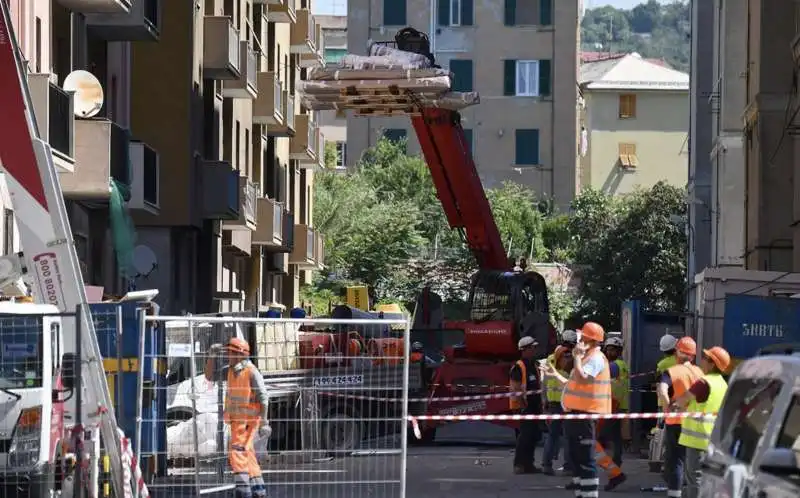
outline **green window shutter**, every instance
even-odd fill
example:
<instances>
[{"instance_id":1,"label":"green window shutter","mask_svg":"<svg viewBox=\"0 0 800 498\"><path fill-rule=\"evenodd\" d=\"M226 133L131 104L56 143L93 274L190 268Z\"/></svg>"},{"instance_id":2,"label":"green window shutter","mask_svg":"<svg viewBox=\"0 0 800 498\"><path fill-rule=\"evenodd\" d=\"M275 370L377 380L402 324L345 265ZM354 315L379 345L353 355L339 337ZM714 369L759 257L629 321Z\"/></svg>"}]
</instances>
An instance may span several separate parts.
<instances>
[{"instance_id":1,"label":"green window shutter","mask_svg":"<svg viewBox=\"0 0 800 498\"><path fill-rule=\"evenodd\" d=\"M473 91L473 61L465 59L452 59L450 62L450 71L454 74L451 90L459 92L468 92Z\"/></svg>"},{"instance_id":2,"label":"green window shutter","mask_svg":"<svg viewBox=\"0 0 800 498\"><path fill-rule=\"evenodd\" d=\"M505 7L504 24L507 26L514 26L516 23L516 0L505 0Z\"/></svg>"},{"instance_id":3,"label":"green window shutter","mask_svg":"<svg viewBox=\"0 0 800 498\"><path fill-rule=\"evenodd\" d=\"M540 25L545 26L552 25L553 20L552 18L553 14L552 7L552 0L540 0Z\"/></svg>"},{"instance_id":4,"label":"green window shutter","mask_svg":"<svg viewBox=\"0 0 800 498\"><path fill-rule=\"evenodd\" d=\"M450 26L450 7L451 3L450 0L438 0L438 11L437 15L438 19L438 26Z\"/></svg>"},{"instance_id":5,"label":"green window shutter","mask_svg":"<svg viewBox=\"0 0 800 498\"><path fill-rule=\"evenodd\" d=\"M383 134L383 137L389 140L396 142L400 142L404 140L407 135L407 131L404 129L386 129Z\"/></svg>"},{"instance_id":6,"label":"green window shutter","mask_svg":"<svg viewBox=\"0 0 800 498\"><path fill-rule=\"evenodd\" d=\"M515 133L515 148L516 152L515 165L528 165L530 166L539 165L539 129L517 129Z\"/></svg>"},{"instance_id":7,"label":"green window shutter","mask_svg":"<svg viewBox=\"0 0 800 498\"><path fill-rule=\"evenodd\" d=\"M474 4L473 0L461 0L461 26L472 26L474 21Z\"/></svg>"},{"instance_id":8,"label":"green window shutter","mask_svg":"<svg viewBox=\"0 0 800 498\"><path fill-rule=\"evenodd\" d=\"M516 94L516 60L504 60L504 96L512 96Z\"/></svg>"},{"instance_id":9,"label":"green window shutter","mask_svg":"<svg viewBox=\"0 0 800 498\"><path fill-rule=\"evenodd\" d=\"M539 60L539 92L540 96L550 96L552 89L552 71L551 67L552 65L551 60Z\"/></svg>"},{"instance_id":10,"label":"green window shutter","mask_svg":"<svg viewBox=\"0 0 800 498\"><path fill-rule=\"evenodd\" d=\"M405 26L407 23L407 0L383 0L383 25L390 26Z\"/></svg>"},{"instance_id":11,"label":"green window shutter","mask_svg":"<svg viewBox=\"0 0 800 498\"><path fill-rule=\"evenodd\" d=\"M469 153L472 155L474 155L473 129L463 129L464 133L465 139Z\"/></svg>"}]
</instances>

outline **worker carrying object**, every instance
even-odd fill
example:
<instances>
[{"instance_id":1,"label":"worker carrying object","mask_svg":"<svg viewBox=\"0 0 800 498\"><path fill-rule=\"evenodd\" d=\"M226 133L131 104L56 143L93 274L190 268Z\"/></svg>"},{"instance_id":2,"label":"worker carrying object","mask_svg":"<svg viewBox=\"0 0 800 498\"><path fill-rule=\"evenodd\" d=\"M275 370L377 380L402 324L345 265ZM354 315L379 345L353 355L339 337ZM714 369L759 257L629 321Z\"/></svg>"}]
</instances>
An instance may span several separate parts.
<instances>
[{"instance_id":1,"label":"worker carrying object","mask_svg":"<svg viewBox=\"0 0 800 498\"><path fill-rule=\"evenodd\" d=\"M615 336L607 339L604 345L604 352L609 362L612 384L612 396L613 400L612 407L614 413L624 413L629 411L630 382L630 371L628 365L621 357L624 345L621 337ZM622 419L610 419L601 423L602 427L598 432L598 439L606 449L611 445L613 449L613 460L617 466L622 466L623 440Z\"/></svg>"},{"instance_id":2,"label":"worker carrying object","mask_svg":"<svg viewBox=\"0 0 800 498\"><path fill-rule=\"evenodd\" d=\"M424 345L420 342L415 342L411 344L410 363L422 363L424 360Z\"/></svg>"},{"instance_id":3,"label":"worker carrying object","mask_svg":"<svg viewBox=\"0 0 800 498\"><path fill-rule=\"evenodd\" d=\"M565 413L610 414L612 409L611 380L609 362L600 348L605 336L604 328L595 322L586 322L580 331L580 342L573 351L574 365L568 380L546 362L542 365L547 374L555 376L565 385L562 397L562 407ZM575 495L579 497L590 497L597 496L599 484L595 459L596 425L594 420L585 420L575 419L565 421L564 427L569 446L570 457L575 467L573 479L570 488L575 489Z\"/></svg>"},{"instance_id":4,"label":"worker carrying object","mask_svg":"<svg viewBox=\"0 0 800 498\"><path fill-rule=\"evenodd\" d=\"M517 361L511 369L509 375L510 379L509 386L511 392L521 393L510 398L510 408L513 412L523 414L542 414L541 386L539 372L534 359L538 343L533 337L522 337L518 343L518 348L521 354L521 359ZM541 433L539 422L535 420L521 420L516 446L514 460L514 474L521 474L535 473L539 471L534 462L535 454L535 449L541 438Z\"/></svg>"},{"instance_id":5,"label":"worker carrying object","mask_svg":"<svg viewBox=\"0 0 800 498\"><path fill-rule=\"evenodd\" d=\"M227 387L224 405L224 421L230 425L229 460L234 476L236 498L266 498L266 488L254 448L254 441L257 434L263 438L268 438L271 434L271 429L267 421L268 409L268 393L261 374L248 358L250 351L248 342L234 336L225 347L217 343L209 348L209 357L205 365L205 378L211 381L227 380ZM223 350L227 352L228 366L217 368L216 360Z\"/></svg>"},{"instance_id":6,"label":"worker carrying object","mask_svg":"<svg viewBox=\"0 0 800 498\"><path fill-rule=\"evenodd\" d=\"M547 357L547 362L557 370L562 377L568 377L573 365L572 352L577 343L577 332L573 330L564 330L561 335L561 341L552 354ZM543 472L548 475L556 475L553 466L553 461L558 458L563 434L563 420L557 419L548 422L548 431L543 450ZM555 376L546 375L544 381L547 413L557 415L563 413L561 402L563 386ZM571 473L573 469L569 456L568 447L564 446L564 462L563 470Z\"/></svg>"},{"instance_id":7,"label":"worker carrying object","mask_svg":"<svg viewBox=\"0 0 800 498\"><path fill-rule=\"evenodd\" d=\"M728 386L724 376L730 370L731 360L729 353L721 347L704 348L701 366L704 375L693 384L687 392L674 401L672 408L676 411L685 411L695 413L714 414L718 413L724 399ZM699 490L699 482L701 473L700 462L709 444L714 424L714 418L686 417L682 420L679 444L686 448L686 476L689 481L686 486L686 493L689 498L697 498Z\"/></svg>"},{"instance_id":8,"label":"worker carrying object","mask_svg":"<svg viewBox=\"0 0 800 498\"><path fill-rule=\"evenodd\" d=\"M669 412L674 408L673 403L686 393L696 381L704 375L703 371L692 363L696 355L696 342L690 337L684 337L677 341L675 349L676 365L669 368L662 375L657 388L657 394L662 403L665 412ZM685 458L685 447L679 444L681 432L682 417L665 417L665 423L664 446L665 444L664 478L668 487L667 496L671 498L680 498L683 483Z\"/></svg>"}]
</instances>

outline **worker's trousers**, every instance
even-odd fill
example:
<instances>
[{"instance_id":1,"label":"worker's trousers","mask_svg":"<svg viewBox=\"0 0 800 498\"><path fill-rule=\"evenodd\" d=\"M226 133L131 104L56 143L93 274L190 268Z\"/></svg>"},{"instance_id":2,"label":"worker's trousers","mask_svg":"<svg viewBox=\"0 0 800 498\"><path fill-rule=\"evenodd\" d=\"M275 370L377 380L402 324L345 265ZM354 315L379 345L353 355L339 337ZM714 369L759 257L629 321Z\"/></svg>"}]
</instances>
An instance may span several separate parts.
<instances>
[{"instance_id":1,"label":"worker's trousers","mask_svg":"<svg viewBox=\"0 0 800 498\"><path fill-rule=\"evenodd\" d=\"M608 419L603 421L599 430L598 439L605 448L612 447L611 457L617 466L622 466L623 445L622 432L622 420L618 419Z\"/></svg>"},{"instance_id":2,"label":"worker's trousers","mask_svg":"<svg viewBox=\"0 0 800 498\"><path fill-rule=\"evenodd\" d=\"M534 468L535 449L541 438L541 431L539 425L539 421L535 420L523 420L520 424L520 428L517 438L514 459L514 467L520 466L528 470Z\"/></svg>"},{"instance_id":3,"label":"worker's trousers","mask_svg":"<svg viewBox=\"0 0 800 498\"><path fill-rule=\"evenodd\" d=\"M686 448L678 443L681 431L681 424L667 424L665 427L664 438L665 452L663 476L668 489L667 494L667 498L681 498L682 492L681 493L684 477L684 472L686 452Z\"/></svg>"},{"instance_id":4,"label":"worker's trousers","mask_svg":"<svg viewBox=\"0 0 800 498\"><path fill-rule=\"evenodd\" d=\"M595 441L596 462L598 466L604 470L610 479L614 479L622 474L621 468L607 451L606 448L600 439L600 435L603 434L610 422L616 422L619 420L608 419L603 420L598 420L596 423L596 428L598 436L596 443Z\"/></svg>"},{"instance_id":5,"label":"worker's trousers","mask_svg":"<svg viewBox=\"0 0 800 498\"><path fill-rule=\"evenodd\" d=\"M564 421L560 419L549 421L548 432L543 451L543 467L548 468L552 468L554 460L558 458L559 452L561 448L561 442L564 430L563 425ZM560 402L548 402L548 414L562 414L563 410ZM564 466L565 470L572 471L572 466L569 455L569 450L568 445L565 445L564 452Z\"/></svg>"},{"instance_id":6,"label":"worker's trousers","mask_svg":"<svg viewBox=\"0 0 800 498\"><path fill-rule=\"evenodd\" d=\"M254 442L259 426L259 421L240 422L234 421L230 425L229 460L234 476L236 498L266 498L266 489L254 447Z\"/></svg>"},{"instance_id":7,"label":"worker's trousers","mask_svg":"<svg viewBox=\"0 0 800 498\"><path fill-rule=\"evenodd\" d=\"M705 452L694 448L686 448L685 475L686 482L685 493L686 498L698 498L702 473L700 464Z\"/></svg>"},{"instance_id":8,"label":"worker's trousers","mask_svg":"<svg viewBox=\"0 0 800 498\"><path fill-rule=\"evenodd\" d=\"M596 425L594 420L564 420L564 427L571 459L574 466L573 471L574 475L573 482L575 486L575 496L582 498L594 498L598 497L599 481L595 459L595 435Z\"/></svg>"}]
</instances>

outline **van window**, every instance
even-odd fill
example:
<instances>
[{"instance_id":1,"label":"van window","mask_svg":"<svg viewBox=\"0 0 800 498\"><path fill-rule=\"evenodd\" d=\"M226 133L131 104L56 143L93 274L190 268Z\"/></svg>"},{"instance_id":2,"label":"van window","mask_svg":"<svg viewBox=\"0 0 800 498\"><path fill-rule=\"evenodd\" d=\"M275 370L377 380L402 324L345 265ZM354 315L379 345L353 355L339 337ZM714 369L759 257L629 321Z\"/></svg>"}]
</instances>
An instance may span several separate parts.
<instances>
[{"instance_id":1,"label":"van window","mask_svg":"<svg viewBox=\"0 0 800 498\"><path fill-rule=\"evenodd\" d=\"M764 432L772 413L774 403L781 390L782 383L774 379L741 379L731 384L727 392L727 397L720 413L718 424L722 429L720 445L723 450L738 460L745 463L751 463L753 457L761 436Z\"/></svg>"},{"instance_id":2,"label":"van window","mask_svg":"<svg viewBox=\"0 0 800 498\"><path fill-rule=\"evenodd\" d=\"M795 395L788 410L781 429L776 445L777 448L785 448L792 449L800 458L800 396Z\"/></svg>"}]
</instances>

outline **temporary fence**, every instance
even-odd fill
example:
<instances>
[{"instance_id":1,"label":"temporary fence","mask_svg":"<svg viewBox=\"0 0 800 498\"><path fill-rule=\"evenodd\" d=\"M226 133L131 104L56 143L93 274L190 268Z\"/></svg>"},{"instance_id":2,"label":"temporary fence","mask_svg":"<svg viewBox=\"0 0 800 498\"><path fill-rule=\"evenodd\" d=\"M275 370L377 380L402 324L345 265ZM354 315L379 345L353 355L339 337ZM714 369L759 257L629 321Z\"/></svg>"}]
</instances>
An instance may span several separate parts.
<instances>
[{"instance_id":1,"label":"temporary fence","mask_svg":"<svg viewBox=\"0 0 800 498\"><path fill-rule=\"evenodd\" d=\"M138 398L166 399L166 407L158 420L142 416L137 425L136 448L148 428L166 426L166 447L155 451L141 450L141 461L166 462L163 470L147 479L152 497L228 496L237 484L230 461L231 432L244 430L226 423L225 404L229 359L226 353L212 349L213 344L226 344L233 336L246 340L250 347L250 360L263 378L269 400L267 413L272 435L257 431L245 449L254 451L268 496L303 497L405 497L406 442L409 435L408 394L417 392L422 386L421 373L409 368L409 334L406 320L271 319L240 315L217 316L143 316L142 329L152 326L164 332L165 347L141 351L141 361L167 364L165 392L147 393L160 387L149 386L140 378Z\"/></svg>"}]
</instances>

